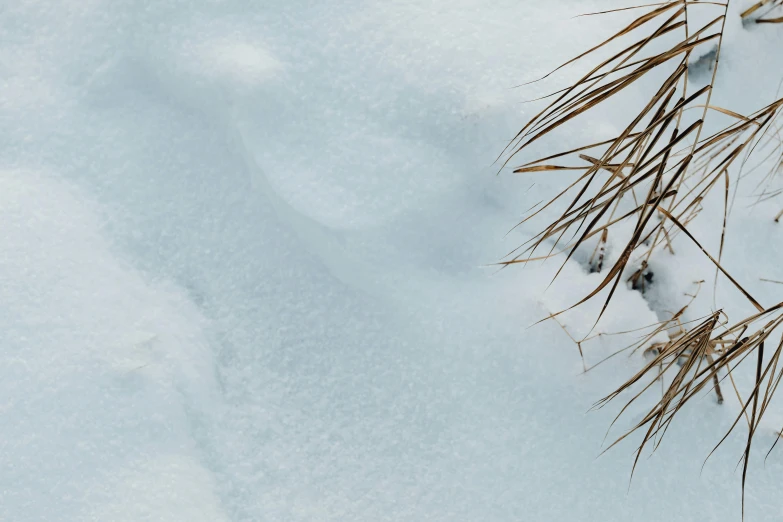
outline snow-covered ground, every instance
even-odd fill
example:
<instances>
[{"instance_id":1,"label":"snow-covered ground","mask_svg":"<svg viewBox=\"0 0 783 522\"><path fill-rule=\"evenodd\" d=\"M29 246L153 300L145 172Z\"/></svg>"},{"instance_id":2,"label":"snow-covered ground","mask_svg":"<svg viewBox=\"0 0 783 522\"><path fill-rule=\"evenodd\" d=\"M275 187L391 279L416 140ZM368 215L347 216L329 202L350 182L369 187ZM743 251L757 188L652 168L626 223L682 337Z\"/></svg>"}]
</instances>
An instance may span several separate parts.
<instances>
[{"instance_id":1,"label":"snow-covered ground","mask_svg":"<svg viewBox=\"0 0 783 522\"><path fill-rule=\"evenodd\" d=\"M545 84L513 90L521 82L540 76L628 19L626 15L572 19L578 13L626 5L619 0L392 0L266 0L25 0L0 6L0 520L7 521L602 521L739 521L739 442L733 440L701 469L704 458L733 420L737 404L716 405L709 395L675 423L658 453L641 464L628 491L632 443L598 457L612 412L584 412L642 365L642 356L618 357L584 375L577 348L555 323L530 324L586 295L599 279L574 260L548 290L557 262L505 270L485 268L537 231L532 224L503 237L527 209L563 184L558 176L495 176L493 161L533 108L518 102L552 90L572 73L563 70ZM780 227L771 221L782 201L750 207L739 195L731 219L725 264L765 304L779 301L779 288L757 278L780 279ZM760 70L760 56L783 46L783 32L774 26L745 31L735 13L729 24L723 70L752 80L750 88L719 79L725 94L714 103L749 113L772 97L783 70ZM658 284L649 301L622 287L599 330L620 331L652 323L708 266L697 250L681 241L675 261L653 258ZM749 521L779 520L783 507L778 485L783 463L778 449L762 467L763 451L753 460L747 492ZM559 139L574 141L612 133L614 115L566 128ZM627 343L628 339L608 338L584 345L588 365ZM593 324L598 304L581 308L563 319L575 332ZM729 285L719 285L719 296L736 315L749 311ZM758 446L772 442L783 416L772 411ZM703 288L701 314L712 306L711 288Z\"/></svg>"}]
</instances>

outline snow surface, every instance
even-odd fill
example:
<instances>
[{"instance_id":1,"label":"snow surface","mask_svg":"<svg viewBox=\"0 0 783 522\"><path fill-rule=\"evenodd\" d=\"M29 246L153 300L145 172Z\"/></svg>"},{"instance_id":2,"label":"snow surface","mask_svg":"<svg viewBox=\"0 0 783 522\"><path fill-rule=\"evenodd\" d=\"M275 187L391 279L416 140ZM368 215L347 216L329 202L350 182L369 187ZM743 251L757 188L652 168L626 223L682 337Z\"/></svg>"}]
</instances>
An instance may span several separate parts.
<instances>
[{"instance_id":1,"label":"snow surface","mask_svg":"<svg viewBox=\"0 0 783 522\"><path fill-rule=\"evenodd\" d=\"M584 375L577 349L555 323L528 326L588 293L599 280L574 260L548 290L558 262L500 271L485 268L537 231L532 225L503 236L532 205L563 185L555 176L497 177L493 160L533 108L518 102L546 92L573 73L564 70L546 84L516 90L510 87L543 74L631 16L571 19L578 13L625 5L618 1L403 1L85 0L70 2L28 0L0 6L0 289L0 464L0 520L17 521L311 521L646 521L739 520L739 440L733 440L701 469L703 459L735 417L736 403L718 407L709 396L682 416L656 454L641 464L628 491L632 443L599 456L612 411L584 412L642 365L641 355L615 358ZM781 279L779 226L771 222L780 200L750 208L739 195L730 225L726 264L766 304L774 303L777 289L757 278ZM676 261L653 258L658 284L650 300L622 287L598 331L613 332L654 323L660 311L676 307L709 265L693 247L679 241ZM714 103L749 113L775 92L781 69L759 72L760 55L783 44L773 26L744 32L734 12L722 70L753 79L753 93L721 79L725 98ZM763 452L754 460L748 485L748 520L779 520L783 506L777 482L783 469L778 449L762 467ZM608 113L602 121L582 122L558 135L568 143L608 136L622 114ZM585 357L591 365L628 341L609 337L586 344ZM598 304L590 304L563 319L575 335L592 327ZM737 319L747 310L730 286L717 287ZM783 416L773 411L759 441L770 444ZM701 314L712 305L711 289L703 289ZM721 213L721 195L705 212Z\"/></svg>"}]
</instances>

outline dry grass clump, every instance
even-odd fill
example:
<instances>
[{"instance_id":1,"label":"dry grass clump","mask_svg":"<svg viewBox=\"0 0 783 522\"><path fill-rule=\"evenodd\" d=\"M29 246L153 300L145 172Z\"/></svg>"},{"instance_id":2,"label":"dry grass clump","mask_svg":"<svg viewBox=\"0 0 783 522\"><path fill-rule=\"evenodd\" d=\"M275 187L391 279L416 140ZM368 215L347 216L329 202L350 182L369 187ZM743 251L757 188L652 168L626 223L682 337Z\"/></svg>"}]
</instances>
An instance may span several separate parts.
<instances>
[{"instance_id":1,"label":"dry grass clump","mask_svg":"<svg viewBox=\"0 0 783 522\"><path fill-rule=\"evenodd\" d=\"M758 24L767 23L783 23L783 0L761 0L749 8L741 14L743 21L751 21Z\"/></svg>"},{"instance_id":2,"label":"dry grass clump","mask_svg":"<svg viewBox=\"0 0 783 522\"><path fill-rule=\"evenodd\" d=\"M783 365L780 360L783 352L783 338L776 342L776 347L765 355L765 344L783 323L783 301L729 327L724 327L723 311L716 311L694 327L666 343L653 346L654 356L640 371L620 387L596 404L599 408L636 384L644 384L643 388L632 397L618 415L615 421L643 394L653 386L654 380L644 385L650 372L675 374L663 392L661 398L643 418L615 442L613 446L637 430L645 432L636 452L634 469L644 448L652 441L654 449L659 445L671 422L684 405L702 391L711 389L716 391L719 403L724 402L719 383L725 378L729 378L742 408L731 427L710 454L727 439L744 417L748 430L743 458L742 486L744 490L751 446L762 418L783 377ZM747 397L743 398L733 382L732 373L749 356L756 361L755 385Z\"/></svg>"},{"instance_id":3,"label":"dry grass clump","mask_svg":"<svg viewBox=\"0 0 783 522\"><path fill-rule=\"evenodd\" d=\"M714 388L722 403L721 383L748 356L756 358L756 387L744 399L734 387L743 410L732 427L732 431L744 416L749 426L743 473L743 492L751 441L783 374L783 364L778 365L783 341L765 355L770 336L783 330L783 303L766 309L721 265L731 182L745 166L754 151L770 149L769 143L779 142L763 163L777 153L777 165L783 164L783 142L775 122L783 107L783 97L746 116L711 103L730 1L672 0L628 9L644 9L643 13L609 38L555 69L604 53L608 57L596 59L589 71L569 86L550 95L546 107L528 121L506 148L504 166L529 146L582 115L613 100L633 85L651 86L648 99L615 138L559 152L518 166L514 173L548 172L555 176L567 171L576 173L576 180L521 222L529 221L556 204L564 208L563 212L531 239L509 255L502 265L523 263L567 253L564 263L591 238L601 235L590 261L591 271L606 274L596 288L570 308L580 305L608 289L599 320L622 279L643 290L646 264L655 248L666 247L673 253L672 238L681 233L696 245L759 312L731 326L722 311L715 312L696 325L683 325L680 320L685 308L660 325L632 349L647 349L653 359L625 384L598 403L599 407L654 374L674 375L654 408L630 431L645 431L636 458L652 439L658 443L680 408L699 392ZM715 188L723 191L723 220L714 224L722 232L719 250L714 257L694 237L687 226L699 214L704 197ZM688 77L693 54L709 47L713 73L707 84L693 89ZM607 237L618 223L631 221L634 227L614 264L604 267ZM773 16L783 0L763 0L741 15L758 23L783 22ZM659 332L670 332L676 322L680 332L665 343L648 345ZM732 122L716 131L709 131L704 123L717 115ZM694 25L692 12L697 9L710 13L705 22ZM623 410L654 385L652 379ZM758 201L778 195L763 189ZM536 255L544 245L548 251Z\"/></svg>"}]
</instances>

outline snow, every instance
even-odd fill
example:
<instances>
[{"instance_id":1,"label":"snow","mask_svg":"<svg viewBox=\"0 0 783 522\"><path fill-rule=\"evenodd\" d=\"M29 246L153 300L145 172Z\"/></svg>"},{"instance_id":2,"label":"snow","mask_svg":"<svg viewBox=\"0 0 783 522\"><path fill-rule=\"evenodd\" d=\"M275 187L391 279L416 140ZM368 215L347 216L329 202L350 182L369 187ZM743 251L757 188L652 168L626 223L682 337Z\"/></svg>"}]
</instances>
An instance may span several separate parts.
<instances>
[{"instance_id":1,"label":"snow","mask_svg":"<svg viewBox=\"0 0 783 522\"><path fill-rule=\"evenodd\" d=\"M4 347L0 374L0 519L12 521L151 520L509 521L516 520L738 520L740 492L736 463L742 441L731 440L699 474L704 459L738 412L735 405L716 406L709 396L682 415L655 456L641 462L629 491L632 443L598 457L613 411L584 412L641 367L642 356L619 356L583 375L578 350L556 323L531 324L587 294L600 279L572 260L550 288L558 261L499 271L486 267L537 231L531 224L503 237L527 209L563 185L553 176L496 176L495 158L534 107L518 104L563 82L573 71L558 72L544 86L510 88L545 72L627 19L627 15L571 19L575 14L623 5L618 1L480 1L364 2L156 0L56 2L41 0L4 5L0 25L0 288L0 346ZM765 304L773 303L777 289L757 278L781 279L776 200L749 209L741 196L730 221L726 264ZM650 299L623 287L596 331L619 331L654 323L657 309L674 308L709 265L698 251L679 240L675 264L658 255L652 262L660 283ZM782 506L775 486L782 467L776 451L764 466L754 457L747 493L749 521L778 520ZM724 64L734 74L749 76L759 68L752 56L782 43L773 26L755 30L745 39L739 21L732 26ZM757 108L781 80L773 73L754 76L755 97L726 81L726 98L714 103L747 112ZM569 142L612 134L618 113L567 129L557 138ZM601 306L596 301L562 318L573 335L590 330ZM592 365L629 341L610 337L585 343L585 358ZM718 290L738 320L746 310L730 286L720 283ZM783 415L772 411L759 446L771 443ZM712 306L711 287L698 298L701 314ZM704 213L722 213L721 194ZM699 238L712 229L696 223ZM704 239L715 250L718 237Z\"/></svg>"}]
</instances>

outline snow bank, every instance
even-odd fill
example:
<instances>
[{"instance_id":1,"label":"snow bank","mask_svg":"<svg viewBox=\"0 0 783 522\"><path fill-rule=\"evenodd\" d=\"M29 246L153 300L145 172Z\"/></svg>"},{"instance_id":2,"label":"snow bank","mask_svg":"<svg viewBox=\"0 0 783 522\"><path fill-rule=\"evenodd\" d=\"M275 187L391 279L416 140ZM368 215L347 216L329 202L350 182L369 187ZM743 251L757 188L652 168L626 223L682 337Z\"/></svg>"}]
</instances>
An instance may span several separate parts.
<instances>
[{"instance_id":1,"label":"snow bank","mask_svg":"<svg viewBox=\"0 0 783 522\"><path fill-rule=\"evenodd\" d=\"M4 243L0 264L3 303L0 315L0 342L4 348L2 371L3 422L0 428L3 460L1 518L8 520L137 520L151 518L158 520L225 520L216 496L214 480L201 463L191 430L199 411L215 399L216 388L211 353L202 329L206 319L175 289L166 284L152 284L115 255L101 234L99 217L83 203L84 197L50 175L36 172L4 169L0 174L0 189L3 195L0 230Z\"/></svg>"}]
</instances>

